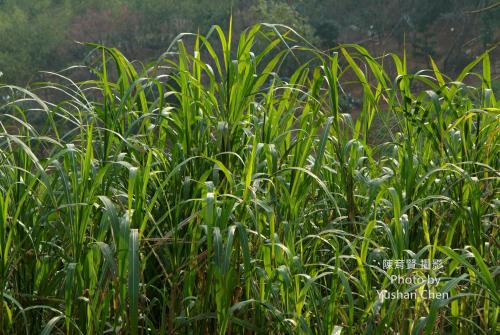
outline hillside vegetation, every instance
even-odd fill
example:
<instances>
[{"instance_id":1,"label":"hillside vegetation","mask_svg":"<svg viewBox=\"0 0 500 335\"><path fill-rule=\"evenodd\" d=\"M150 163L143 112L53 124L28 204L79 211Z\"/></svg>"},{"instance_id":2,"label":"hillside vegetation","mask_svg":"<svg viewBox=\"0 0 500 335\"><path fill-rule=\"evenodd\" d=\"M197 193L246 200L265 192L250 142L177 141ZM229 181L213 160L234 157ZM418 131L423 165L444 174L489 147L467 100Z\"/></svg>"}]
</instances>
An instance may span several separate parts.
<instances>
[{"instance_id":1,"label":"hillside vegetation","mask_svg":"<svg viewBox=\"0 0 500 335\"><path fill-rule=\"evenodd\" d=\"M231 14L234 18L233 31L238 34L250 25L262 22L286 24L324 49L335 47L340 43L360 43L378 57L388 51L400 52L406 44L410 62L409 68L427 67L428 55L432 55L438 65L447 73L455 75L469 62L500 41L500 7L497 0L355 0L155 0L0 0L0 70L4 75L3 81L23 86L35 80L47 80L37 71L44 70L58 70L69 65L82 63L88 50L74 42L91 42L117 48L128 58L148 62L164 52L173 38L183 32L199 32L205 34L211 25L217 24L228 30L228 18Z\"/></svg>"},{"instance_id":2,"label":"hillside vegetation","mask_svg":"<svg viewBox=\"0 0 500 335\"><path fill-rule=\"evenodd\" d=\"M499 330L498 232L499 194L499 105L491 88L490 56L487 52L466 66L457 77L449 78L430 60L431 68L409 73L406 58L390 54L377 59L359 45L344 45L324 54L285 26L261 24L248 28L236 39L216 25L207 35L183 34L175 38L167 52L149 66L129 62L117 49L93 45L93 66L49 74L50 82L34 84L31 90L9 85L0 85L0 95L6 98L0 117L0 332L4 334L435 334L492 334ZM384 299L383 291L429 292L439 298ZM361 92L357 116L345 113L350 92ZM437 285L393 282L393 278L439 278ZM90 71L91 79L79 82L72 81L71 71ZM416 268L388 266L387 261L416 261ZM297 64L292 74L280 75L283 64ZM46 122L35 127L30 120L41 118ZM443 266L426 268L417 264L439 264Z\"/></svg>"}]
</instances>

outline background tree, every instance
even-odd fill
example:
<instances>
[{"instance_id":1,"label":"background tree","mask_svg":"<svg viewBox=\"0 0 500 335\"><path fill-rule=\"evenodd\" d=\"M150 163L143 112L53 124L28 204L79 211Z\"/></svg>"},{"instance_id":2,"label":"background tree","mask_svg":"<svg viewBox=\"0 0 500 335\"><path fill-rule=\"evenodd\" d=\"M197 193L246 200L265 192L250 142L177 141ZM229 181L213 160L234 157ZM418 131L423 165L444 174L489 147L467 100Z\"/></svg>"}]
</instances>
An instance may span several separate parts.
<instances>
[{"instance_id":1,"label":"background tree","mask_svg":"<svg viewBox=\"0 0 500 335\"><path fill-rule=\"evenodd\" d=\"M332 48L341 43L360 43L376 54L382 54L388 51L402 51L404 43L413 66L428 66L428 55L432 56L448 73L452 74L480 53L498 43L500 36L500 7L495 0L445 0L441 1L425 0L299 0L295 1L275 0L198 0L111 0L107 1L57 0L2 0L0 4L0 70L4 73L3 80L24 85L35 78L38 70L58 70L68 65L81 62L88 50L73 41L95 42L119 48L128 58L149 61L164 52L174 37L181 32L206 32L215 23L227 29L228 18L232 15L235 35L249 25L258 22L282 23L292 27L312 42L324 49Z\"/></svg>"}]
</instances>

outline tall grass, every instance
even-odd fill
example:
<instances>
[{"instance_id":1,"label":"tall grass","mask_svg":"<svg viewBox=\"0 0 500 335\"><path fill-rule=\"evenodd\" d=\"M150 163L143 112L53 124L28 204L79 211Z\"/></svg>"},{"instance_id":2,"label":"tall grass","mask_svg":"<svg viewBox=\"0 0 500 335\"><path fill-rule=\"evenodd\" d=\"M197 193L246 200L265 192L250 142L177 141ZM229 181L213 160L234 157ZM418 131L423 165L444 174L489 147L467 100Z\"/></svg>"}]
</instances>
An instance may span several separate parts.
<instances>
[{"instance_id":1,"label":"tall grass","mask_svg":"<svg viewBox=\"0 0 500 335\"><path fill-rule=\"evenodd\" d=\"M236 38L215 27L206 35L181 34L155 63L147 67L131 63L118 50L94 45L92 79L76 83L67 75L52 73L54 79L29 90L2 84L0 95L10 97L0 116L0 330L6 334L241 334L258 333L281 334L492 334L499 330L498 319L499 106L492 90L489 53L469 64L457 78L447 78L431 60L432 69L409 74L405 58L392 54L376 59L358 45L346 45L328 53L318 51L288 28L278 25L255 25ZM384 300L377 291L423 291L423 285L391 284L390 275L428 275L442 279L429 290L449 294L448 299ZM383 269L383 259L443 260L443 268L434 270ZM350 91L362 92L360 114L353 118L341 105ZM279 74L283 63L306 58L287 78ZM42 127L29 124L32 114L43 114L48 122ZM53 92L54 99L45 102L38 93Z\"/></svg>"}]
</instances>

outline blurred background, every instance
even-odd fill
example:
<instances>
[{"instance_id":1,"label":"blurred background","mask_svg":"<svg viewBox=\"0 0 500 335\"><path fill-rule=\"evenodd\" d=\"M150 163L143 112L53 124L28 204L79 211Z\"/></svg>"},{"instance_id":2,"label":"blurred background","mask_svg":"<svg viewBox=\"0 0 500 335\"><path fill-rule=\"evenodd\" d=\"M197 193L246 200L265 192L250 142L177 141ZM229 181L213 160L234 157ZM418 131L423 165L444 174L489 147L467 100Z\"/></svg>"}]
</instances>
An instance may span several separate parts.
<instances>
[{"instance_id":1,"label":"blurred background","mask_svg":"<svg viewBox=\"0 0 500 335\"><path fill-rule=\"evenodd\" d=\"M155 59L165 51L174 37L181 32L195 32L206 33L214 23L227 28L231 12L236 33L256 22L281 23L291 26L309 40L322 49L330 49L341 43L360 43L375 55L391 52L401 53L406 46L410 68L429 66L429 55L433 57L444 72L451 76L485 50L496 45L500 39L500 2L496 0L301 0L294 1L272 0L235 0L231 1L211 0L84 0L0 0L0 70L3 74L0 81L24 85L41 77L40 70L60 70L70 65L83 63L89 48L75 42L95 42L118 48L129 58L145 62ZM500 74L497 49L492 54L495 75Z\"/></svg>"}]
</instances>

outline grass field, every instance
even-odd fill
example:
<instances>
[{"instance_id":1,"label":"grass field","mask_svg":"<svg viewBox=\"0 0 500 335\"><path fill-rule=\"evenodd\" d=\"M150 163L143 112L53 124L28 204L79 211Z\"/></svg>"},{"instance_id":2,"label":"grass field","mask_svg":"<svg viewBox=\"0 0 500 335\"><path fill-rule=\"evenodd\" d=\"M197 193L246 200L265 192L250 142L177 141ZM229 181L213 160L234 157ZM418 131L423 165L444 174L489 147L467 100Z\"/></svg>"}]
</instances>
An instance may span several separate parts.
<instances>
[{"instance_id":1,"label":"grass field","mask_svg":"<svg viewBox=\"0 0 500 335\"><path fill-rule=\"evenodd\" d=\"M284 26L256 24L236 39L216 26L207 36L182 34L154 64L143 66L129 62L118 50L96 46L91 57L96 63L88 67L93 79L75 82L68 73L51 75L54 80L25 89L2 84L0 94L5 100L0 117L0 334L493 334L499 331L499 157L500 105L494 97L488 52L466 67L456 79L445 76L435 64L416 73L407 73L406 58L392 54L376 59L358 45L346 45L327 53L319 51ZM348 115L344 102L349 92L362 92L356 117ZM284 64L297 63L293 74L279 75ZM45 123L34 125L30 120L41 116Z\"/></svg>"}]
</instances>

